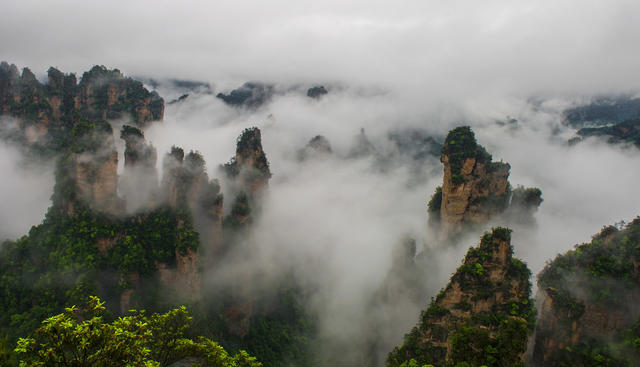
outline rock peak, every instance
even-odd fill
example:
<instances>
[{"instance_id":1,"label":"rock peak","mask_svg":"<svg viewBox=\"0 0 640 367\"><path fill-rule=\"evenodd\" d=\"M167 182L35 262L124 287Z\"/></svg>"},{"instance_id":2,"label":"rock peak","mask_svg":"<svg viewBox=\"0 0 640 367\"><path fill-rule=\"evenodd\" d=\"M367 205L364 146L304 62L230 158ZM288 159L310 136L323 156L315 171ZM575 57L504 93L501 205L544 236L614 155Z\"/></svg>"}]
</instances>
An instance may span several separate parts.
<instances>
[{"instance_id":1,"label":"rock peak","mask_svg":"<svg viewBox=\"0 0 640 367\"><path fill-rule=\"evenodd\" d=\"M533 301L530 297L530 271L524 263L512 257L511 229L498 227L489 232L485 233L477 247L469 249L462 264L453 275L449 283L422 313L420 322L405 338L403 345L394 349L387 359L387 366L393 367L411 365L415 361L417 365L433 364L438 366L471 365L521 365L524 361L528 335L532 332L535 320Z\"/></svg>"},{"instance_id":2,"label":"rock peak","mask_svg":"<svg viewBox=\"0 0 640 367\"><path fill-rule=\"evenodd\" d=\"M513 196L515 203L509 215L514 216L522 214L523 219L530 218L537 207L542 202L540 190L519 188L512 192L508 179L511 167L507 162L494 162L491 156L482 145L477 143L475 135L469 126L461 126L450 131L447 136L441 154L441 160L444 169L443 182L442 186L437 188L428 206L431 224L440 224L441 240L446 240L458 234L467 226L480 223L485 223L495 217L504 213L509 207L510 200Z\"/></svg>"},{"instance_id":3,"label":"rock peak","mask_svg":"<svg viewBox=\"0 0 640 367\"><path fill-rule=\"evenodd\" d=\"M236 182L239 186L239 190L244 192L251 196L261 195L266 189L271 175L268 161L262 145L260 128L252 127L244 130L238 138L235 155L230 162L224 165L224 169L229 177L236 180Z\"/></svg>"}]
</instances>

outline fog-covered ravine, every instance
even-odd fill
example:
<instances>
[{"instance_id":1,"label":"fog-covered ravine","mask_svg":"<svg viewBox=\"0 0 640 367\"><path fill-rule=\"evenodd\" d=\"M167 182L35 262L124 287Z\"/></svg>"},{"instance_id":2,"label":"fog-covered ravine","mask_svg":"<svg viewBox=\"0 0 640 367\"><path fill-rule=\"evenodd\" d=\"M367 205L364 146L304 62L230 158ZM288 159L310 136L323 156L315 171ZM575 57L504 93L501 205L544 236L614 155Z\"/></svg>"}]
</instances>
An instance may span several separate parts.
<instances>
[{"instance_id":1,"label":"fog-covered ravine","mask_svg":"<svg viewBox=\"0 0 640 367\"><path fill-rule=\"evenodd\" d=\"M214 82L181 82L167 78L139 77L147 88L166 96L163 121L152 124L143 133L158 153L156 180L166 175L167 154L175 146L202 154L209 177L219 180L226 202L223 215L230 215L234 187L221 166L232 157L238 135L248 127L259 127L272 176L267 189L261 196L249 230L235 240L234 249L215 266L201 265L204 295L210 283L213 300L222 285L232 286L238 294L262 294L268 301L284 276L293 276L303 295L303 307L314 319L311 354L319 365L383 364L389 352L400 343L430 301L447 282L470 246L477 244L481 233L495 226L508 226L513 230L511 242L515 255L527 263L535 277L552 258L587 240L603 226L635 218L640 202L635 192L640 173L632 168L640 158L640 151L631 145L609 144L601 138L589 138L578 144L569 144L577 130L567 124L566 110L589 101L583 98L551 97L546 99L484 98L478 101L440 102L414 104L393 88L328 84L323 95L310 98L306 89L320 84L272 85L255 83L268 91L253 106L228 104L221 97L230 90L217 90ZM426 206L436 186L443 185L443 166L440 155L444 138L451 128L468 124L495 162L509 162L511 189L521 186L541 188L543 201L531 221L519 222L508 217L496 217L460 234L444 246L438 226L430 225ZM23 156L19 147L8 140L3 143L6 176L2 190L7 216L2 228L5 238L17 238L42 219L52 193L54 160ZM125 143L118 138L122 126L134 123L126 116L110 121L118 153L119 195L127 200L130 213L143 210L157 200L143 179L123 187ZM408 284L395 278L398 255L406 240L415 241L416 267ZM4 129L10 130L15 122L6 117Z\"/></svg>"},{"instance_id":2,"label":"fog-covered ravine","mask_svg":"<svg viewBox=\"0 0 640 367\"><path fill-rule=\"evenodd\" d=\"M174 366L188 363L242 367L327 366L446 367L483 366L632 366L640 363L640 244L640 101L639 2L631 0L594 1L546 0L527 3L505 1L337 1L188 1L179 3L113 0L108 2L9 0L0 6L0 261L0 366L37 365L48 357L54 366L78 348L98 366L111 337L141 333L140 343L115 341L119 355L146 365ZM43 332L65 329L77 338L52 353ZM94 322L101 325L95 346L70 325ZM113 332L122 320L141 319L132 334ZM185 325L185 329L168 327L167 320ZM106 308L102 319L88 317Z\"/></svg>"},{"instance_id":3,"label":"fog-covered ravine","mask_svg":"<svg viewBox=\"0 0 640 367\"><path fill-rule=\"evenodd\" d=\"M511 184L542 188L544 201L534 216L535 224L515 226L512 241L516 255L528 263L535 276L551 258L587 240L605 224L631 220L637 215L640 199L634 194L640 173L632 169L640 157L640 151L631 147L611 145L594 139L571 147L567 142L576 131L565 125L563 111L577 101L554 99L538 104L516 99L492 101L481 109L452 105L445 106L450 118L434 115L430 105L422 111L398 110L394 93L368 94L354 88L343 88L331 91L320 100L310 99L298 90L284 92L256 110L233 109L211 94L191 94L185 100L167 106L164 122L149 130L148 137L161 152L175 144L202 152L209 165L209 176L218 177L216 162L225 162L233 148L234 137L245 126L258 126L262 131L264 148L268 156L273 174L260 218L252 230L250 239L259 251L250 261L275 271L293 265L296 277L313 290L309 305L320 319L318 347L322 354L339 353L346 362L352 352L355 361L366 353L366 337L372 333L372 320L379 318L384 323L378 361L384 361L386 354L416 322L419 312L446 282L461 260L468 247L477 243L480 229L461 239L456 246L429 251L429 268L424 270L424 281L431 295L418 301L396 298L392 307L372 309L369 304L390 270L393 250L406 235L417 240L418 252L436 245L437 234L427 226L426 204L435 187L442 183L442 167L438 155L432 154L418 159L400 150L389 137L394 133L409 135L416 132L435 137L440 144L450 127L469 124L479 140L496 159L511 163ZM320 133L331 143L332 153L300 160L300 152L309 140ZM372 144L371 152L354 153L364 137ZM494 221L483 226L485 230L502 223ZM425 149L419 147L404 147L408 150Z\"/></svg>"}]
</instances>

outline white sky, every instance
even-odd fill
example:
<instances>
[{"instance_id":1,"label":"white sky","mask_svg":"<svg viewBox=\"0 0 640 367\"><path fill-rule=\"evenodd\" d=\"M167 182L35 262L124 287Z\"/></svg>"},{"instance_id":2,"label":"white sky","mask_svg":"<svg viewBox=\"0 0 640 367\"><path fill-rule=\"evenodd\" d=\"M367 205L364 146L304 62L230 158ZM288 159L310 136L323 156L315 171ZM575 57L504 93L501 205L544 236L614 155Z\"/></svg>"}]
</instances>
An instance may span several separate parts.
<instances>
[{"instance_id":1,"label":"white sky","mask_svg":"<svg viewBox=\"0 0 640 367\"><path fill-rule=\"evenodd\" d=\"M638 73L640 25L640 2L631 0L445 1L347 1L335 0L313 1L286 0L264 1L131 1L115 0L102 2L73 0L61 1L4 0L0 14L0 57L21 66L29 66L36 72L43 72L52 64L63 70L81 72L96 64L119 68L129 74L166 75L219 82L228 78L266 80L275 82L334 81L392 86L435 96L458 96L462 94L521 94L578 92L583 93L636 89L640 82Z\"/></svg>"}]
</instances>

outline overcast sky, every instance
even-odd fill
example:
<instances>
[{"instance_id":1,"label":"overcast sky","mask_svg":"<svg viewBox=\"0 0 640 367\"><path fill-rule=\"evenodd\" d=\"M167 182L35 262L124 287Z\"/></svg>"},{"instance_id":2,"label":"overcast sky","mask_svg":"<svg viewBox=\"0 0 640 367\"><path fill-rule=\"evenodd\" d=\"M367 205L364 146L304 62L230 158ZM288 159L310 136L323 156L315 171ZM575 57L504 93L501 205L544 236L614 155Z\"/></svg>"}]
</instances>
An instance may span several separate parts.
<instances>
[{"instance_id":1,"label":"overcast sky","mask_svg":"<svg viewBox=\"0 0 640 367\"><path fill-rule=\"evenodd\" d=\"M282 0L262 1L135 1L112 0L103 2L72 0L59 1L3 0L0 15L0 58L42 73L52 64L65 71L83 72L95 64L117 67L129 74L203 79L215 82L229 79L283 82L332 81L388 86L440 96L476 95L480 94L593 93L634 89L640 84L638 39L640 35L640 2L636 0L432 1L325 0L321 1Z\"/></svg>"}]
</instances>

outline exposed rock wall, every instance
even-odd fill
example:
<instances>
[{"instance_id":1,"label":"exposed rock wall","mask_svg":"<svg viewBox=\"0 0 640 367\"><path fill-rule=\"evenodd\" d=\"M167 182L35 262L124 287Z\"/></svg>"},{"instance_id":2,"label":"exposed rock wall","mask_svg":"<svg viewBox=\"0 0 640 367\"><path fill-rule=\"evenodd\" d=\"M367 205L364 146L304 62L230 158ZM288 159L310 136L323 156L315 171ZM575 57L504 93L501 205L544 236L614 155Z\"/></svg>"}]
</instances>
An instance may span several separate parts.
<instances>
[{"instance_id":1,"label":"exposed rock wall","mask_svg":"<svg viewBox=\"0 0 640 367\"><path fill-rule=\"evenodd\" d=\"M199 232L203 250L205 264L211 265L219 253L223 238L222 223L223 197L220 191L220 186L217 180L209 180L206 169L204 160L200 154L192 151L185 156L181 148L173 147L171 152L167 154L164 160L163 179L163 191L169 205L175 209L188 208L194 219L194 223Z\"/></svg>"},{"instance_id":2,"label":"exposed rock wall","mask_svg":"<svg viewBox=\"0 0 640 367\"><path fill-rule=\"evenodd\" d=\"M73 171L77 196L84 204L95 210L112 214L116 214L121 211L123 204L117 194L118 184L118 177L117 170L118 160L117 151L111 150L112 151L102 152L98 155L88 153L74 154L72 159Z\"/></svg>"},{"instance_id":3,"label":"exposed rock wall","mask_svg":"<svg viewBox=\"0 0 640 367\"><path fill-rule=\"evenodd\" d=\"M457 230L464 223L475 223L486 222L493 216L504 210L509 192L509 184L508 179L510 166L506 164L495 167L485 162L481 162L475 157L465 159L457 180L452 180L453 174L448 155L443 154L441 160L444 165L444 176L442 190L441 218L450 231ZM496 200L495 205L491 205L490 200Z\"/></svg>"},{"instance_id":4,"label":"exposed rock wall","mask_svg":"<svg viewBox=\"0 0 640 367\"><path fill-rule=\"evenodd\" d=\"M446 240L461 232L465 228L480 223L485 223L498 216L506 214L510 217L517 218L521 221L532 220L533 214L542 201L540 190L519 188L513 193L514 205L508 213L512 191L508 178L510 169L510 164L501 162L493 162L490 154L480 145L476 141L473 131L467 125L450 131L445 141L441 155L444 173L442 186L438 187L428 206L430 224L440 226L440 240Z\"/></svg>"},{"instance_id":5,"label":"exposed rock wall","mask_svg":"<svg viewBox=\"0 0 640 367\"><path fill-rule=\"evenodd\" d=\"M258 197L266 191L271 174L268 161L262 147L261 136L261 132L258 128L255 127L244 130L238 139L235 155L230 162L224 166L227 175L234 180L238 190L246 193L252 198Z\"/></svg>"},{"instance_id":6,"label":"exposed rock wall","mask_svg":"<svg viewBox=\"0 0 640 367\"><path fill-rule=\"evenodd\" d=\"M78 120L112 119L130 116L138 126L144 127L153 121L162 120L164 112L164 101L154 92L150 92L139 82L123 76L117 69L109 70L102 66L95 66L89 71L84 73L79 84L74 74L64 74L52 66L48 71L48 84L41 84L27 67L19 76L17 66L2 62L0 66L0 113L13 116L18 119L22 130L32 125L39 125L38 132L55 130L56 140L60 140L60 135L69 134ZM29 143L55 144L60 142L42 141L46 133L36 135L32 132L29 137Z\"/></svg>"},{"instance_id":7,"label":"exposed rock wall","mask_svg":"<svg viewBox=\"0 0 640 367\"><path fill-rule=\"evenodd\" d=\"M123 110L129 113L137 125L144 128L152 121L162 120L164 112L164 103L157 93L148 91L140 82L124 77L118 69L109 70L102 66L94 66L90 71L84 73L78 87L78 93L80 108L86 110L95 117L104 119L121 118Z\"/></svg>"},{"instance_id":8,"label":"exposed rock wall","mask_svg":"<svg viewBox=\"0 0 640 367\"><path fill-rule=\"evenodd\" d=\"M162 284L166 287L175 295L180 299L195 300L200 299L201 279L201 274L198 268L200 259L197 251L187 249L183 255L177 248L175 251L176 263L176 267L170 267L166 264L157 262L156 267L160 277Z\"/></svg>"}]
</instances>

